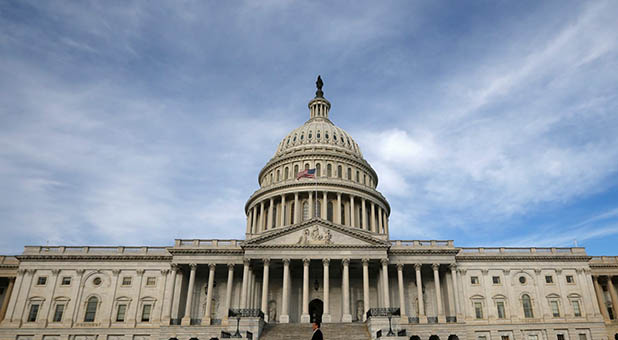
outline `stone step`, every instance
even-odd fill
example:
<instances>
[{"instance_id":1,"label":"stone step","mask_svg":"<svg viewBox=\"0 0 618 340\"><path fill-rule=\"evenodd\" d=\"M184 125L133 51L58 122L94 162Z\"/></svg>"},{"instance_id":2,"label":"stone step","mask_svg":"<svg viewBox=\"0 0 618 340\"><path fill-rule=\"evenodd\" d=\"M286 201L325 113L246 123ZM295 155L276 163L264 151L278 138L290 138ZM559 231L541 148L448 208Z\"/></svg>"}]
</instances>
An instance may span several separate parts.
<instances>
[{"instance_id":1,"label":"stone step","mask_svg":"<svg viewBox=\"0 0 618 340\"><path fill-rule=\"evenodd\" d=\"M260 338L262 340L306 339L311 339L312 329L311 324L270 324L265 326L264 330ZM321 328L325 339L332 340L347 340L351 339L366 340L371 339L366 325L358 323L342 323L340 324L323 324Z\"/></svg>"}]
</instances>

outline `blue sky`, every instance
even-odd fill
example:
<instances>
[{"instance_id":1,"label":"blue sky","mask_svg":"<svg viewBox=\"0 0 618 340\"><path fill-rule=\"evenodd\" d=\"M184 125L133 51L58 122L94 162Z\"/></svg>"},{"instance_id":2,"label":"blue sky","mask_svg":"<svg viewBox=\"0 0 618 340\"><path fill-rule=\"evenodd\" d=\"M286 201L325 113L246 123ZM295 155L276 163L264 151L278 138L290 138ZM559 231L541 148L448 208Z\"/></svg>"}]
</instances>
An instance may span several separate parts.
<instances>
[{"instance_id":1,"label":"blue sky","mask_svg":"<svg viewBox=\"0 0 618 340\"><path fill-rule=\"evenodd\" d=\"M323 75L325 96L332 102L331 119L353 136L380 177L379 189L391 203L391 239L454 239L457 246L572 246L575 241L592 255L618 255L618 26L616 1L560 1L340 1L334 2L244 1L140 1L0 1L0 230L0 254L19 254L24 245L171 245L174 238L243 238L245 227L243 205L257 186L257 173L273 155L280 139L308 118L307 102L313 97L315 76Z\"/></svg>"}]
</instances>

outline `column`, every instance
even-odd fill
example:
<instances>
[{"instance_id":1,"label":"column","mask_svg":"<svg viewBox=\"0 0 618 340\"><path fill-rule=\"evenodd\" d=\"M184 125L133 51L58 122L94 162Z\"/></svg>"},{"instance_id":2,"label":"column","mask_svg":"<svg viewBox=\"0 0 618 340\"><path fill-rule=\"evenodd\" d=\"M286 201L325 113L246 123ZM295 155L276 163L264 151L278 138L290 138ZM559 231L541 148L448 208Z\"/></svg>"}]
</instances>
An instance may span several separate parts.
<instances>
[{"instance_id":1,"label":"column","mask_svg":"<svg viewBox=\"0 0 618 340\"><path fill-rule=\"evenodd\" d=\"M381 233L383 226L383 214L382 209L379 205L378 210L378 226L376 231L377 233Z\"/></svg>"},{"instance_id":2,"label":"column","mask_svg":"<svg viewBox=\"0 0 618 340\"><path fill-rule=\"evenodd\" d=\"M216 264L209 264L209 269L208 282L206 299L207 299L206 303L204 319L202 325L210 325L211 321L211 313L212 301L214 286L213 288L214 283Z\"/></svg>"},{"instance_id":3,"label":"column","mask_svg":"<svg viewBox=\"0 0 618 340\"><path fill-rule=\"evenodd\" d=\"M247 218L246 233L249 234L251 233L251 219L252 221L251 213L251 209L249 209L247 213Z\"/></svg>"},{"instance_id":4,"label":"column","mask_svg":"<svg viewBox=\"0 0 618 340\"><path fill-rule=\"evenodd\" d=\"M233 288L234 273L235 265L234 263L229 263L227 264L228 270L227 282L226 291L226 295L224 307L224 317L223 315L224 324L228 325L228 316L231 305L231 303Z\"/></svg>"},{"instance_id":5,"label":"column","mask_svg":"<svg viewBox=\"0 0 618 340\"><path fill-rule=\"evenodd\" d=\"M329 305L329 265L330 259L326 258L322 259L323 265L323 282L324 288L323 305L323 309L322 322L331 322L330 310Z\"/></svg>"},{"instance_id":6,"label":"column","mask_svg":"<svg viewBox=\"0 0 618 340\"><path fill-rule=\"evenodd\" d=\"M269 267L270 259L266 258L263 261L263 282L262 286L261 305L261 310L264 314L265 322L269 322L268 307L268 303L269 281Z\"/></svg>"},{"instance_id":7,"label":"column","mask_svg":"<svg viewBox=\"0 0 618 340\"><path fill-rule=\"evenodd\" d=\"M59 269L52 269L52 272L53 278L51 281L53 285L52 286L52 290L51 294L49 298L49 302L47 305L47 310L45 314L46 315L45 320L45 326L43 327L46 327L48 322L50 322L50 317L51 309L53 304L55 291L56 290L58 278L60 271ZM5 299L8 299L8 295L5 295ZM108 325L109 324L108 320L106 320ZM113 297L112 302L114 299Z\"/></svg>"},{"instance_id":8,"label":"column","mask_svg":"<svg viewBox=\"0 0 618 340\"><path fill-rule=\"evenodd\" d=\"M137 301L140 301L143 284L143 279L145 271L144 269L137 269L136 271L138 275L138 288ZM134 327L137 324L140 311L138 308L136 308L133 320L132 321ZM136 305L139 306L139 304Z\"/></svg>"},{"instance_id":9,"label":"column","mask_svg":"<svg viewBox=\"0 0 618 340\"><path fill-rule=\"evenodd\" d=\"M376 230L376 222L375 207L375 203L371 202L371 213L370 228L372 232L375 232Z\"/></svg>"},{"instance_id":10,"label":"column","mask_svg":"<svg viewBox=\"0 0 618 340\"><path fill-rule=\"evenodd\" d=\"M303 283L302 304L302 308L301 323L310 323L309 308L308 306L309 302L309 269L310 259L306 258L303 261Z\"/></svg>"},{"instance_id":11,"label":"column","mask_svg":"<svg viewBox=\"0 0 618 340\"><path fill-rule=\"evenodd\" d=\"M249 266L248 278L247 289L247 299L246 308L252 309L253 307L254 285L253 266Z\"/></svg>"},{"instance_id":12,"label":"column","mask_svg":"<svg viewBox=\"0 0 618 340\"><path fill-rule=\"evenodd\" d=\"M350 219L349 217L350 224L348 224L352 227L356 226L355 225L355 219L354 202L354 198L351 194L350 196Z\"/></svg>"},{"instance_id":13,"label":"column","mask_svg":"<svg viewBox=\"0 0 618 340\"><path fill-rule=\"evenodd\" d=\"M337 224L341 224L342 220L341 201L341 193L338 192L337 195L337 205L336 209L334 209L336 212L335 223Z\"/></svg>"},{"instance_id":14,"label":"column","mask_svg":"<svg viewBox=\"0 0 618 340\"><path fill-rule=\"evenodd\" d=\"M297 191L294 195L294 205L293 218L294 224L296 224L300 222L299 215L300 217L299 210L299 198L298 193Z\"/></svg>"},{"instance_id":15,"label":"column","mask_svg":"<svg viewBox=\"0 0 618 340\"><path fill-rule=\"evenodd\" d=\"M241 296L240 309L244 309L247 308L247 289L248 285L249 273L250 260L248 259L244 259L243 261L244 265L243 270L243 279L241 289Z\"/></svg>"},{"instance_id":16,"label":"column","mask_svg":"<svg viewBox=\"0 0 618 340\"><path fill-rule=\"evenodd\" d=\"M251 229L253 234L255 234L257 231L257 227L256 229L257 224L256 222L257 216L256 212L256 208L255 206L251 209L252 217L252 225Z\"/></svg>"},{"instance_id":17,"label":"column","mask_svg":"<svg viewBox=\"0 0 618 340\"><path fill-rule=\"evenodd\" d=\"M570 304L568 297L568 292L564 284L565 277L562 274L562 269L556 269L556 278L560 293L562 305L562 309L561 316L570 318L573 317L573 313L571 312L572 308L567 308ZM582 308L582 306L579 307Z\"/></svg>"},{"instance_id":18,"label":"column","mask_svg":"<svg viewBox=\"0 0 618 340\"><path fill-rule=\"evenodd\" d=\"M446 322L443 309L441 294L440 282L439 273L439 264L435 263L432 266L433 270L435 287L436 293L436 299L438 310L438 322L442 323Z\"/></svg>"},{"instance_id":19,"label":"column","mask_svg":"<svg viewBox=\"0 0 618 340\"><path fill-rule=\"evenodd\" d=\"M535 269L534 272L535 274L536 286L540 312L541 312L540 316L544 318L551 318L551 313L550 315L549 307L547 304L544 291L544 287L545 281L541 274L542 274L541 269Z\"/></svg>"},{"instance_id":20,"label":"column","mask_svg":"<svg viewBox=\"0 0 618 340\"><path fill-rule=\"evenodd\" d=\"M17 301L21 295L22 289L21 289L28 273L28 270L24 269L17 269L17 276L15 282L16 287L17 285L17 290L15 296L11 296L7 295L10 300L5 317L6 318L5 322L13 322L15 318L14 317ZM21 325L16 325L17 328Z\"/></svg>"},{"instance_id":21,"label":"column","mask_svg":"<svg viewBox=\"0 0 618 340\"><path fill-rule=\"evenodd\" d=\"M618 312L618 298L614 285L612 281L612 276L608 276L607 280L608 284L608 290L610 294L612 305L614 315L614 319L618 318L617 314Z\"/></svg>"},{"instance_id":22,"label":"column","mask_svg":"<svg viewBox=\"0 0 618 340\"><path fill-rule=\"evenodd\" d=\"M167 309L164 310L162 303L162 312L161 323L166 325L171 324L170 320L175 299L174 295L176 279L177 265L173 263L170 265L171 271L171 287L165 289L164 294L164 301L167 300L169 304ZM114 317L110 313L110 321Z\"/></svg>"},{"instance_id":23,"label":"column","mask_svg":"<svg viewBox=\"0 0 618 340\"><path fill-rule=\"evenodd\" d=\"M404 265L400 263L398 264L397 265L398 283L399 295L399 300L402 323L407 323L408 321L407 315L406 312L405 299L404 288L403 273L403 269Z\"/></svg>"},{"instance_id":24,"label":"column","mask_svg":"<svg viewBox=\"0 0 618 340\"><path fill-rule=\"evenodd\" d=\"M309 219L311 219L315 217L315 209L313 201L313 192L309 191L311 192L308 192L309 197L308 201L309 207ZM317 200L317 197L316 198Z\"/></svg>"},{"instance_id":25,"label":"column","mask_svg":"<svg viewBox=\"0 0 618 340\"><path fill-rule=\"evenodd\" d=\"M457 270L457 265L453 263L449 267L451 271L452 282L453 288L453 298L454 304L452 312L454 316L456 316L459 321L460 317L460 310L458 294L457 277L456 268ZM505 281L505 285L507 284Z\"/></svg>"},{"instance_id":26,"label":"column","mask_svg":"<svg viewBox=\"0 0 618 340\"><path fill-rule=\"evenodd\" d=\"M479 278L481 284L484 292L484 295L487 296L487 304L486 313L488 320L492 321L497 320L497 308L498 307L494 308L493 299L491 299L491 288L493 284L491 280L493 280L488 276L489 270L487 269L481 269L482 277Z\"/></svg>"},{"instance_id":27,"label":"column","mask_svg":"<svg viewBox=\"0 0 618 340\"><path fill-rule=\"evenodd\" d=\"M369 291L369 274L368 270L369 260L368 258L363 258L362 260L363 274L363 300L364 306L363 321L366 321L367 317L367 312L368 312L370 308Z\"/></svg>"},{"instance_id":28,"label":"column","mask_svg":"<svg viewBox=\"0 0 618 340\"><path fill-rule=\"evenodd\" d=\"M605 298L603 294L602 288L600 286L598 282L598 277L596 276L592 276L592 278L596 295L600 309L602 315L605 320L610 320L609 317L608 312L605 301Z\"/></svg>"},{"instance_id":29,"label":"column","mask_svg":"<svg viewBox=\"0 0 618 340\"><path fill-rule=\"evenodd\" d=\"M281 224L279 225L284 226L285 226L285 222L286 204L285 195L281 195L281 202L282 200L281 207Z\"/></svg>"},{"instance_id":30,"label":"column","mask_svg":"<svg viewBox=\"0 0 618 340\"><path fill-rule=\"evenodd\" d=\"M327 213L327 206L328 202L327 197L327 193L325 190L323 193L323 199L321 209L321 218L325 220L329 219L328 218Z\"/></svg>"},{"instance_id":31,"label":"column","mask_svg":"<svg viewBox=\"0 0 618 340\"><path fill-rule=\"evenodd\" d=\"M269 229L273 229L274 227L274 223L276 220L276 219L273 215L274 199L272 198L270 198L269 203L268 218L268 222L266 227L267 231Z\"/></svg>"},{"instance_id":32,"label":"column","mask_svg":"<svg viewBox=\"0 0 618 340\"><path fill-rule=\"evenodd\" d=\"M388 235L389 233L389 229L388 218L385 211L384 213L383 211L384 215L383 219L384 227L384 233Z\"/></svg>"},{"instance_id":33,"label":"column","mask_svg":"<svg viewBox=\"0 0 618 340\"><path fill-rule=\"evenodd\" d=\"M345 257L342 261L343 267L343 274L342 272L343 278L342 277L343 285L343 290L342 294L343 302L342 322L352 322L352 317L350 313L350 309L349 286L349 265L350 259Z\"/></svg>"},{"instance_id":34,"label":"column","mask_svg":"<svg viewBox=\"0 0 618 340\"><path fill-rule=\"evenodd\" d=\"M389 286L388 271L388 259L383 259L381 260L382 268L382 273L383 277L382 279L383 285L384 307L386 308L390 308Z\"/></svg>"},{"instance_id":35,"label":"column","mask_svg":"<svg viewBox=\"0 0 618 340\"><path fill-rule=\"evenodd\" d=\"M259 225L257 229L258 232L260 232L264 230L265 221L264 210L264 201L261 201L260 204L260 212Z\"/></svg>"},{"instance_id":36,"label":"column","mask_svg":"<svg viewBox=\"0 0 618 340\"><path fill-rule=\"evenodd\" d=\"M582 293L582 306L579 306L585 309L582 315L592 316L595 314L594 303L594 298L589 288L587 278L583 268L578 268L577 271L578 276L577 280L579 286ZM598 311L596 313L598 316Z\"/></svg>"},{"instance_id":37,"label":"column","mask_svg":"<svg viewBox=\"0 0 618 340\"><path fill-rule=\"evenodd\" d=\"M12 292L16 278L15 277L11 277L10 279L9 277L9 285L8 285L2 305L0 308L0 322L4 320L8 307L9 301L11 297Z\"/></svg>"},{"instance_id":38,"label":"column","mask_svg":"<svg viewBox=\"0 0 618 340\"><path fill-rule=\"evenodd\" d=\"M288 305L289 293L289 267L290 259L283 259L283 281L282 304L282 311L280 317L280 323L289 323Z\"/></svg>"},{"instance_id":39,"label":"column","mask_svg":"<svg viewBox=\"0 0 618 340\"><path fill-rule=\"evenodd\" d=\"M362 218L361 216L362 225L362 229L364 230L368 230L367 223L366 205L366 201L365 198L361 198L361 210Z\"/></svg>"},{"instance_id":40,"label":"column","mask_svg":"<svg viewBox=\"0 0 618 340\"><path fill-rule=\"evenodd\" d=\"M417 288L418 306L419 313L418 315L419 319L419 323L426 323L427 320L425 315L424 304L422 284L421 270L422 264L418 263L414 265L415 267L416 284Z\"/></svg>"}]
</instances>

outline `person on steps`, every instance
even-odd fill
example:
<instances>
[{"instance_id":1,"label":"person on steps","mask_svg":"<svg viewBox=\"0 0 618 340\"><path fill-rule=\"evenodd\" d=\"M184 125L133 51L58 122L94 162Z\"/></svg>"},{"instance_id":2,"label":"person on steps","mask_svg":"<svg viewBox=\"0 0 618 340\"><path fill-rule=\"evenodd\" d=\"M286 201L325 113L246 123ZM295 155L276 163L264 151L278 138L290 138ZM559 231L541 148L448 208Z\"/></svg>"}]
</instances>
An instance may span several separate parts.
<instances>
[{"instance_id":1,"label":"person on steps","mask_svg":"<svg viewBox=\"0 0 618 340\"><path fill-rule=\"evenodd\" d=\"M320 322L316 320L316 321L313 322L312 325L313 332L311 340L323 340L323 335L320 329Z\"/></svg>"}]
</instances>

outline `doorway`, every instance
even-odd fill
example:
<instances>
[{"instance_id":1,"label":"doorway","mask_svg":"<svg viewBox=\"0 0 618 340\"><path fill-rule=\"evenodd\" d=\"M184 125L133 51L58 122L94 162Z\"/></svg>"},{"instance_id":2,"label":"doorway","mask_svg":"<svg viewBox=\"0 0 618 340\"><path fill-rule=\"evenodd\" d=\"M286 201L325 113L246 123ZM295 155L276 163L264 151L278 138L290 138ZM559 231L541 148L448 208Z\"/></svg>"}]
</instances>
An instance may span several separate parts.
<instances>
[{"instance_id":1,"label":"doorway","mask_svg":"<svg viewBox=\"0 0 618 340\"><path fill-rule=\"evenodd\" d=\"M323 302L319 299L313 299L309 304L309 309L310 321L312 322L316 321L320 322L322 321L323 309Z\"/></svg>"}]
</instances>

